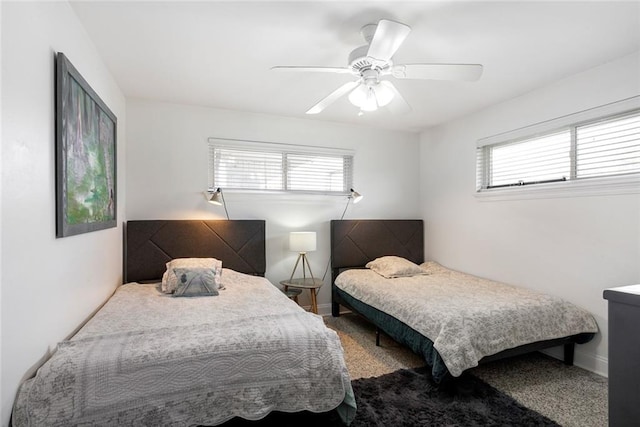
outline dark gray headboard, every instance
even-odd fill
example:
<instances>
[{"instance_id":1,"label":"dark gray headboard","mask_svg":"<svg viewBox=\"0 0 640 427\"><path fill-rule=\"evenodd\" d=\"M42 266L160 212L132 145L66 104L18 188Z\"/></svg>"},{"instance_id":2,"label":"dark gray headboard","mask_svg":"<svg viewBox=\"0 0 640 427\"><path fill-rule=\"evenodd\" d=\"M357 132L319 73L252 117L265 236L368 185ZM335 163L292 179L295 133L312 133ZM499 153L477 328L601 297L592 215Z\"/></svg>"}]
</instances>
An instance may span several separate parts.
<instances>
[{"instance_id":1,"label":"dark gray headboard","mask_svg":"<svg viewBox=\"0 0 640 427\"><path fill-rule=\"evenodd\" d=\"M390 255L400 256L418 264L424 261L423 220L332 220L331 225L331 263L332 269L362 267L368 262L378 257Z\"/></svg>"},{"instance_id":2,"label":"dark gray headboard","mask_svg":"<svg viewBox=\"0 0 640 427\"><path fill-rule=\"evenodd\" d=\"M124 242L124 283L139 281L153 281L160 280L166 268L165 264L172 259L190 257L212 257L223 261L223 267L249 274L264 276L266 268L265 245L265 220L141 220L126 222Z\"/></svg>"}]
</instances>

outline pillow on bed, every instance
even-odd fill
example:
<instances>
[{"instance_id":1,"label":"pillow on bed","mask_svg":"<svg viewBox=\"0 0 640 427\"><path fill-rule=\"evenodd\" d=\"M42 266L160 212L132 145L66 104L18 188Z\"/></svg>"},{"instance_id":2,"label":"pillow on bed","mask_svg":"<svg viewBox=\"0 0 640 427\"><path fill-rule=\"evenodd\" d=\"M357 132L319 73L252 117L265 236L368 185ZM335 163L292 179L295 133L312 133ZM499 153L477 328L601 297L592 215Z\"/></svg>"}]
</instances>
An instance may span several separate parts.
<instances>
[{"instance_id":1,"label":"pillow on bed","mask_svg":"<svg viewBox=\"0 0 640 427\"><path fill-rule=\"evenodd\" d=\"M174 268L173 273L177 281L177 285L173 296L176 297L214 296L218 295L218 289L214 279L216 275L215 269L209 268Z\"/></svg>"},{"instance_id":2,"label":"pillow on bed","mask_svg":"<svg viewBox=\"0 0 640 427\"><path fill-rule=\"evenodd\" d=\"M165 264L167 269L163 275L161 288L163 293L173 293L178 285L177 278L173 272L173 269L178 268L209 268L215 270L214 282L215 282L217 289L223 289L221 284L222 262L214 258L177 258Z\"/></svg>"},{"instance_id":3,"label":"pillow on bed","mask_svg":"<svg viewBox=\"0 0 640 427\"><path fill-rule=\"evenodd\" d=\"M438 263L434 261L427 261L419 265L427 274L436 274L448 272L450 271Z\"/></svg>"},{"instance_id":4,"label":"pillow on bed","mask_svg":"<svg viewBox=\"0 0 640 427\"><path fill-rule=\"evenodd\" d=\"M396 256L383 256L367 263L366 267L386 278L408 277L416 275L427 274L427 272L414 263L404 258Z\"/></svg>"}]
</instances>

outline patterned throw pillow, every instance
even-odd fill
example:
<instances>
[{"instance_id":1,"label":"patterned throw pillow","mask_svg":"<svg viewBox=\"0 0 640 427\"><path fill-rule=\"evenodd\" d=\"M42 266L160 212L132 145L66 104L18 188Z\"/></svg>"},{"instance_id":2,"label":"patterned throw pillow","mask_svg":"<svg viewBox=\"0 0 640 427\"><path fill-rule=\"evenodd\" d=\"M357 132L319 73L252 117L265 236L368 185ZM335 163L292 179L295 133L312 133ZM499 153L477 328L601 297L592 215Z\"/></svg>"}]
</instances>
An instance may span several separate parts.
<instances>
[{"instance_id":1,"label":"patterned throw pillow","mask_svg":"<svg viewBox=\"0 0 640 427\"><path fill-rule=\"evenodd\" d=\"M223 289L221 282L222 266L222 262L214 258L176 258L165 264L167 269L163 275L161 287L162 292L167 293L173 293L177 286L177 279L172 270L176 268L207 268L214 269L216 273L214 279L218 290L219 289Z\"/></svg>"},{"instance_id":2,"label":"patterned throw pillow","mask_svg":"<svg viewBox=\"0 0 640 427\"><path fill-rule=\"evenodd\" d=\"M177 268L172 269L177 281L177 286L172 296L177 297L214 296L218 295L218 290L214 279L216 274L214 269L208 268Z\"/></svg>"},{"instance_id":3,"label":"patterned throw pillow","mask_svg":"<svg viewBox=\"0 0 640 427\"><path fill-rule=\"evenodd\" d=\"M404 258L396 256L385 256L376 259L366 264L366 268L370 269L386 278L408 277L416 275L423 275L429 273L416 264Z\"/></svg>"}]
</instances>

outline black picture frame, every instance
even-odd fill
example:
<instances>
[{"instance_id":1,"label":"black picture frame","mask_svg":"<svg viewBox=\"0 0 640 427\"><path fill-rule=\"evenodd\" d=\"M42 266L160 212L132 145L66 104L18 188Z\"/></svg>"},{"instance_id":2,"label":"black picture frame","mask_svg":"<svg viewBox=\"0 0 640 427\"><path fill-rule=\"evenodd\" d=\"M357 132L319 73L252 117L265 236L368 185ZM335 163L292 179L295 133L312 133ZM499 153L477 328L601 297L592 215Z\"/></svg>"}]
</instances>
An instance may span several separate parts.
<instances>
[{"instance_id":1,"label":"black picture frame","mask_svg":"<svg viewBox=\"0 0 640 427\"><path fill-rule=\"evenodd\" d=\"M110 228L117 226L117 118L86 81L63 53L58 52L55 59L56 85L55 132L56 150L56 237L65 237Z\"/></svg>"}]
</instances>

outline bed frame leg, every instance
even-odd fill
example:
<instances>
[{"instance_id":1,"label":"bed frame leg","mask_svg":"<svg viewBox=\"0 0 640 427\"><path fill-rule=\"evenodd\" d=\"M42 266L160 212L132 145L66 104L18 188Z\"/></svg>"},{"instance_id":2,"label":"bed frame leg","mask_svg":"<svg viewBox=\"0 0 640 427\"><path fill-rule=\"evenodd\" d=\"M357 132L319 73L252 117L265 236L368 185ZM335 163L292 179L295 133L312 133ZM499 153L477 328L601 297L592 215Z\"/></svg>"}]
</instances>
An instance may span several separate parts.
<instances>
[{"instance_id":1,"label":"bed frame leg","mask_svg":"<svg viewBox=\"0 0 640 427\"><path fill-rule=\"evenodd\" d=\"M567 365L572 366L574 361L574 355L575 343L572 342L564 344L564 364Z\"/></svg>"},{"instance_id":2,"label":"bed frame leg","mask_svg":"<svg viewBox=\"0 0 640 427\"><path fill-rule=\"evenodd\" d=\"M340 315L340 304L338 303L332 302L332 317L339 317Z\"/></svg>"},{"instance_id":3,"label":"bed frame leg","mask_svg":"<svg viewBox=\"0 0 640 427\"><path fill-rule=\"evenodd\" d=\"M376 346L379 347L380 345L380 330L377 326L376 328L375 334L376 336Z\"/></svg>"}]
</instances>

